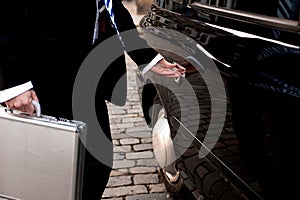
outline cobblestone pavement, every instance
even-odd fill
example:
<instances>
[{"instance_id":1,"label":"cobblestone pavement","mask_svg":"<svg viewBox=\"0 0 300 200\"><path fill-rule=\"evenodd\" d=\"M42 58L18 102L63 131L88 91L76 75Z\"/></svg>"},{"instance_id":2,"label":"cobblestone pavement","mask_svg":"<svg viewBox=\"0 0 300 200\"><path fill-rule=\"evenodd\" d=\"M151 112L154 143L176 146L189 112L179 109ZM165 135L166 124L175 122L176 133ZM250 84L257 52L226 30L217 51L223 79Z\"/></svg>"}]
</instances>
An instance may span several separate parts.
<instances>
[{"instance_id":1,"label":"cobblestone pavement","mask_svg":"<svg viewBox=\"0 0 300 200\"><path fill-rule=\"evenodd\" d=\"M113 170L102 199L117 200L173 200L169 196L164 185L159 178L158 169L152 148L151 131L145 123L137 92L135 71L137 68L136 64L126 55L127 69L127 101L125 106L119 107L108 102L108 107L110 118L112 135L114 146L114 157ZM136 14L135 1L122 1L131 14L136 25L137 25L142 16Z\"/></svg>"},{"instance_id":2,"label":"cobblestone pavement","mask_svg":"<svg viewBox=\"0 0 300 200\"><path fill-rule=\"evenodd\" d=\"M157 165L152 148L151 131L146 124L144 120L141 107L139 102L136 83L135 70L137 67L133 61L127 56L127 67L128 71L127 76L128 83L127 102L125 106L119 107L112 104L108 103L111 125L112 136L114 145L114 160L113 169L106 189L103 195L103 199L118 200L145 200L149 199L154 200L171 200L164 185L160 180Z\"/></svg>"},{"instance_id":3,"label":"cobblestone pavement","mask_svg":"<svg viewBox=\"0 0 300 200\"><path fill-rule=\"evenodd\" d=\"M114 157L113 170L111 173L110 178L102 198L104 200L175 200L168 193L165 186L160 178L158 171L158 166L153 153L151 129L147 125L144 118L138 96L135 71L137 68L136 64L126 55L127 71L127 101L125 106L119 107L107 102L110 118L112 135L114 146ZM122 2L132 15L134 22L137 26L143 15L137 15L135 0L125 1ZM177 200L195 200L191 197L189 192L184 192L175 199Z\"/></svg>"}]
</instances>

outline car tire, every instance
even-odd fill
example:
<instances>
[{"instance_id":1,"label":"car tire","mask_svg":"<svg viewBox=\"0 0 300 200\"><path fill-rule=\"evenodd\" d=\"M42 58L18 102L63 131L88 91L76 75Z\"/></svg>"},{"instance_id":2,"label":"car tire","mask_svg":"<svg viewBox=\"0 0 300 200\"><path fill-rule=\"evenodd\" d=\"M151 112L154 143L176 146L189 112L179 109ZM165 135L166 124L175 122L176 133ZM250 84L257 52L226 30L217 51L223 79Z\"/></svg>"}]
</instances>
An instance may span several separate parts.
<instances>
[{"instance_id":1,"label":"car tire","mask_svg":"<svg viewBox=\"0 0 300 200\"><path fill-rule=\"evenodd\" d=\"M170 131L171 129L170 124L167 119L167 114L165 108L163 107L159 97L157 95L154 99L154 104L152 111L152 127L153 143L154 153L158 162L160 167L159 171L161 178L165 185L168 191L172 196L176 196L180 193L184 186L183 180L181 176L180 177L180 172L177 163L176 157L174 152L170 154L170 151L174 151L169 149L174 147L170 145L170 144L164 147L163 152L161 150L161 146L164 144L154 145L159 141L156 136L164 134L164 140L170 141L172 140ZM159 131L157 133L157 129L161 130L165 130L169 131L168 135ZM169 154L173 161L170 162L170 158L166 158ZM158 129L157 126L161 126Z\"/></svg>"}]
</instances>

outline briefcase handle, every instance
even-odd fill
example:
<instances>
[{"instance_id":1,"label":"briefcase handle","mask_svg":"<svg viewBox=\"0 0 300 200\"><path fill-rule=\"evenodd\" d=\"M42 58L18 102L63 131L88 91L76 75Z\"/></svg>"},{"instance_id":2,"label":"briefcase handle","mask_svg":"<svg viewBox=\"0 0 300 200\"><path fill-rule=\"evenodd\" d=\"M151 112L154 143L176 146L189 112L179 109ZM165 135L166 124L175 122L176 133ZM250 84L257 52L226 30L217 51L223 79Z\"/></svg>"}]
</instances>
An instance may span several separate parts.
<instances>
[{"instance_id":1,"label":"briefcase handle","mask_svg":"<svg viewBox=\"0 0 300 200\"><path fill-rule=\"evenodd\" d=\"M32 100L32 105L34 106L35 112L34 116L36 117L40 117L39 118L43 115L41 115L41 108L40 103L34 100ZM7 106L5 110L8 111L9 111L13 114L18 115L23 114L27 114L23 112L18 110L14 110L8 107Z\"/></svg>"},{"instance_id":2,"label":"briefcase handle","mask_svg":"<svg viewBox=\"0 0 300 200\"><path fill-rule=\"evenodd\" d=\"M32 105L34 106L36 114L35 114L37 117L41 117L41 108L40 103L34 100L32 100Z\"/></svg>"}]
</instances>

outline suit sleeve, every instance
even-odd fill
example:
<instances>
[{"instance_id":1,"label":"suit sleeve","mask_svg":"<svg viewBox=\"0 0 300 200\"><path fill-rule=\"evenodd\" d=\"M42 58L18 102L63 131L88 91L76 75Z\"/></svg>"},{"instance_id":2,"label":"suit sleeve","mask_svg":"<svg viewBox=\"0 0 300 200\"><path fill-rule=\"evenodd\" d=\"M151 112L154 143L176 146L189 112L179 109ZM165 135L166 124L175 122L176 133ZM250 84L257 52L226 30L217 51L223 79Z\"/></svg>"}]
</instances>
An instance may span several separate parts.
<instances>
[{"instance_id":1,"label":"suit sleeve","mask_svg":"<svg viewBox=\"0 0 300 200\"><path fill-rule=\"evenodd\" d=\"M148 45L146 41L140 37L132 18L129 12L128 11L121 2L121 0L114 0L114 6L115 20L118 28L121 34L123 40L125 44L125 50L130 50L135 49L137 50L131 51L127 51L128 54L131 58L138 66L140 70L141 70L157 56L158 52L154 49ZM122 32L130 30L130 34L125 34L125 37L122 33ZM143 49L136 49L136 47L144 47Z\"/></svg>"},{"instance_id":2,"label":"suit sleeve","mask_svg":"<svg viewBox=\"0 0 300 200\"><path fill-rule=\"evenodd\" d=\"M22 84L29 81L25 76L24 55L24 46L25 38L24 40L25 20L25 6L23 0L1 0L0 3L0 62L0 66L2 70L2 75L5 84L5 88L9 88L18 85Z\"/></svg>"}]
</instances>

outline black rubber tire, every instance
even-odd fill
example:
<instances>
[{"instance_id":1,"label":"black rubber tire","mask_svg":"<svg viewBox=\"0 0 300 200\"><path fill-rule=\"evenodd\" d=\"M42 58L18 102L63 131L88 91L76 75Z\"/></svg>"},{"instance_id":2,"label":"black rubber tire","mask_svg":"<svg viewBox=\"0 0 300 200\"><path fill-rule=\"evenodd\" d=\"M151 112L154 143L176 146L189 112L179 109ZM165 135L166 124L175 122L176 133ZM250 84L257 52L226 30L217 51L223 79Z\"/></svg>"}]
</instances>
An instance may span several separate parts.
<instances>
[{"instance_id":1,"label":"black rubber tire","mask_svg":"<svg viewBox=\"0 0 300 200\"><path fill-rule=\"evenodd\" d=\"M176 196L180 193L184 186L183 180L181 176L179 174L179 170L177 165L177 161L175 161L175 162L166 167L162 168L159 169L160 177L161 179L164 183L168 191L172 196ZM158 115L161 110L164 109L160 100L159 96L156 96L154 99L154 104L152 105L156 105L152 110L152 129L158 119ZM169 168L171 167L177 171L178 173L178 174L175 179L175 181L171 181L169 177L167 176L168 168Z\"/></svg>"}]
</instances>

